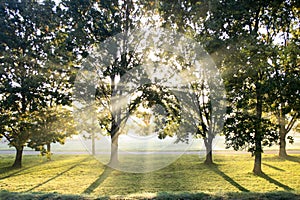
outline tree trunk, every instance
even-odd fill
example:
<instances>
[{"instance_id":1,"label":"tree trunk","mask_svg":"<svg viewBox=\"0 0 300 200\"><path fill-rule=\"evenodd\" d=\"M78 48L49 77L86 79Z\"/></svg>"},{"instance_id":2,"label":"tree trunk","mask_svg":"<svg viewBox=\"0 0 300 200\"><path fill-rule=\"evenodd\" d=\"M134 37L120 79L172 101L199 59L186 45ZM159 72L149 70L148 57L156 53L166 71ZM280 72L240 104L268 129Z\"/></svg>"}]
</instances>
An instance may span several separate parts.
<instances>
[{"instance_id":1,"label":"tree trunk","mask_svg":"<svg viewBox=\"0 0 300 200\"><path fill-rule=\"evenodd\" d=\"M118 160L118 141L119 131L119 127L115 121L117 120L113 120L112 123L112 127L110 135L111 137L111 152L109 165L113 165L111 166L117 165L119 161Z\"/></svg>"},{"instance_id":2,"label":"tree trunk","mask_svg":"<svg viewBox=\"0 0 300 200\"><path fill-rule=\"evenodd\" d=\"M205 158L204 164L208 165L212 165L213 163L212 155L212 151L209 151L206 155L206 160Z\"/></svg>"},{"instance_id":3,"label":"tree trunk","mask_svg":"<svg viewBox=\"0 0 300 200\"><path fill-rule=\"evenodd\" d=\"M279 122L279 134L280 140L279 147L280 145L279 152L279 157L284 158L288 157L287 156L286 147L286 139L287 131L285 125L286 125L285 116L283 116L282 111L282 109L280 109L280 115L278 120Z\"/></svg>"},{"instance_id":4,"label":"tree trunk","mask_svg":"<svg viewBox=\"0 0 300 200\"><path fill-rule=\"evenodd\" d=\"M257 121L255 123L255 137L254 135L255 141L255 149L254 154L255 158L253 171L255 175L256 174L259 175L263 173L262 170L261 166L262 162L261 163L262 157L262 142L261 144L262 138L261 124L262 112L262 103L261 86L259 82L257 82L256 85L256 119Z\"/></svg>"},{"instance_id":5,"label":"tree trunk","mask_svg":"<svg viewBox=\"0 0 300 200\"><path fill-rule=\"evenodd\" d=\"M213 164L212 153L212 139L209 135L208 138L204 140L205 145L206 149L206 161L205 159L204 164L210 165Z\"/></svg>"},{"instance_id":6,"label":"tree trunk","mask_svg":"<svg viewBox=\"0 0 300 200\"><path fill-rule=\"evenodd\" d=\"M95 134L93 131L92 135L92 139L91 137L92 141L92 155L95 155L96 154L95 149Z\"/></svg>"},{"instance_id":7,"label":"tree trunk","mask_svg":"<svg viewBox=\"0 0 300 200\"><path fill-rule=\"evenodd\" d=\"M47 143L46 147L47 145L46 149L47 148L46 152L46 156L48 160L51 160L51 143Z\"/></svg>"},{"instance_id":8,"label":"tree trunk","mask_svg":"<svg viewBox=\"0 0 300 200\"><path fill-rule=\"evenodd\" d=\"M262 155L261 151L257 151L253 154L255 155L255 160L254 164L253 173L259 175L263 173L262 170L261 165ZM259 142L260 144L261 147L261 142ZM258 146L260 145L258 144L257 144Z\"/></svg>"},{"instance_id":9,"label":"tree trunk","mask_svg":"<svg viewBox=\"0 0 300 200\"><path fill-rule=\"evenodd\" d=\"M280 141L279 145L280 145L279 153L279 157L284 158L286 158L288 156L286 150L286 145L285 134L283 135L282 136L280 132Z\"/></svg>"},{"instance_id":10,"label":"tree trunk","mask_svg":"<svg viewBox=\"0 0 300 200\"><path fill-rule=\"evenodd\" d=\"M16 146L16 155L14 163L12 166L12 167L17 168L21 168L22 166L22 159L23 151L23 147L17 148Z\"/></svg>"},{"instance_id":11,"label":"tree trunk","mask_svg":"<svg viewBox=\"0 0 300 200\"><path fill-rule=\"evenodd\" d=\"M49 143L47 143L47 152L50 153L51 153L51 144Z\"/></svg>"},{"instance_id":12,"label":"tree trunk","mask_svg":"<svg viewBox=\"0 0 300 200\"><path fill-rule=\"evenodd\" d=\"M115 135L111 135L111 155L109 165L117 165L119 163L118 156L118 134L113 134Z\"/></svg>"}]
</instances>

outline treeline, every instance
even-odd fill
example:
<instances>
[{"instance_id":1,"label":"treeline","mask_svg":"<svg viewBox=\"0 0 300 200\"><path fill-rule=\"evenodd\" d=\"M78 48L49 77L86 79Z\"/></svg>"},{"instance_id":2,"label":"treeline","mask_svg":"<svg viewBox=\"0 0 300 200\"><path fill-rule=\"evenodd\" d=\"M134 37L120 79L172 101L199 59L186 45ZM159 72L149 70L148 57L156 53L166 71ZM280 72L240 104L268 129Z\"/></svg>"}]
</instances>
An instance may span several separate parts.
<instances>
[{"instance_id":1,"label":"treeline","mask_svg":"<svg viewBox=\"0 0 300 200\"><path fill-rule=\"evenodd\" d=\"M73 1L69 0L53 1L49 0L39 1L4 1L0 2L0 83L0 119L0 137L5 137L10 146L15 147L17 153L13 167L21 167L23 149L26 145L46 153L50 151L50 143L55 142L64 143L65 138L82 131L92 133L90 137L95 138L95 130L89 126L78 128L72 117L71 103L75 101L86 103L86 94L91 87L96 114L92 117L86 114L86 107L77 113L81 120L90 117L96 119L97 129L110 136L112 141L111 163L118 163L118 137L131 114L146 120L148 113L139 112L140 107L151 108L155 105L160 105L165 112L152 114L153 123L157 124L158 137L162 139L168 136L178 137L178 141L185 141L189 134L203 138L207 152L206 164L212 164L212 141L218 132L226 136L226 145L236 150L247 149L255 158L254 173L262 173L261 166L263 147L279 143L280 149L279 154L282 158L287 156L285 148L287 135L295 126L299 117L300 104L299 27L299 2L294 0L273 1L229 0L192 1L188 0L154 1L137 1L99 0ZM115 58L100 68L94 87L77 80L77 84L82 84L82 91L73 91L77 73L84 69L83 62L85 58L91 58L93 49L107 39L120 33L126 38L132 29L146 27L162 27L185 35L203 46L214 61L217 68L226 92L217 99L209 79L204 75L207 71L197 72L194 79L186 85L184 94L174 93L164 85L164 78L156 82L146 81L135 90L137 95L129 101L128 105L117 107L113 106L122 102L118 98L131 92L117 83L123 77L129 78L132 83L138 85L144 78L145 69L140 67L146 62L157 62L161 65L168 66L170 75L174 72L192 74L191 69L195 63L166 51L146 50L142 52L127 51L128 40L122 40L120 45L113 51L105 52L106 56ZM189 98L197 108L190 112L182 113L180 101ZM226 106L226 112L218 112L221 106ZM177 124L184 124L185 129L180 129ZM170 44L180 44L169 39ZM182 116L189 120L183 123Z\"/></svg>"}]
</instances>

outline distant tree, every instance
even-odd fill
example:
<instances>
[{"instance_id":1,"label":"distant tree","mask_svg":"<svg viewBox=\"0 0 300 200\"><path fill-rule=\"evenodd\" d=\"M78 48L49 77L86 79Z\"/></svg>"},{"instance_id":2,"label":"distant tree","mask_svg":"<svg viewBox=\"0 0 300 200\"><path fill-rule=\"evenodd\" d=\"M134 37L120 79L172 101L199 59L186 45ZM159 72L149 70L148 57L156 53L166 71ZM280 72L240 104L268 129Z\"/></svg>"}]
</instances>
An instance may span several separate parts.
<instances>
[{"instance_id":1,"label":"distant tree","mask_svg":"<svg viewBox=\"0 0 300 200\"><path fill-rule=\"evenodd\" d=\"M300 72L299 57L300 51L299 32L297 36L297 32L294 28L296 22L300 16L298 12L298 18L295 18L295 15L291 15L289 21L285 23L284 27L281 25L282 29L279 29L279 34L283 35L279 44L275 45L273 49L274 53L270 58L270 63L274 68L274 72L272 77L268 80L269 86L272 90L272 92L269 97L269 106L272 113L276 116L279 129L279 156L283 158L287 157L286 146L286 139L293 143L292 135L287 138L287 134L291 131L300 115L300 93L299 89L300 81ZM291 24L286 24L289 22Z\"/></svg>"},{"instance_id":2,"label":"distant tree","mask_svg":"<svg viewBox=\"0 0 300 200\"><path fill-rule=\"evenodd\" d=\"M206 155L205 164L213 164L212 153L212 143L217 133L222 133L222 129L224 117L223 112L225 107L224 106L223 91L219 89L223 83L212 83L213 80L220 80L212 75L214 74L208 75L211 72L201 72L206 75L205 79L203 75L197 74L200 77L198 81L193 81L190 86L191 90L188 95L191 100L192 98L194 108L190 108L195 112L191 112L191 114L188 127L196 127L196 132L192 134L197 138L202 138L206 148ZM217 51L210 42L212 40L207 33L208 30L203 26L207 18L210 7L210 1L179 1L181 2L170 0L172 1L160 1L156 6L162 19L162 26L170 29L174 29L179 32L183 33L194 40L204 47L212 56ZM184 61L179 64L183 67L189 63ZM218 76L216 70L214 73ZM208 76L212 79L208 80Z\"/></svg>"},{"instance_id":3,"label":"distant tree","mask_svg":"<svg viewBox=\"0 0 300 200\"><path fill-rule=\"evenodd\" d=\"M224 105L222 106L222 102L220 98L219 101L213 103L212 102L211 98L215 98L212 96L210 96L211 90L206 82L205 81L197 82L191 85L195 94L195 103L198 109L198 113L194 117L198 119L196 124L197 128L197 133L196 131L195 136L199 138L199 137L203 139L205 145L206 151L206 158L204 163L209 165L213 163L213 159L212 155L213 145L212 147L213 140L217 134L222 132L224 116L225 113L222 113L222 108L224 109ZM214 108L214 106L218 106L218 108ZM212 105L218 103L217 105Z\"/></svg>"},{"instance_id":4,"label":"distant tree","mask_svg":"<svg viewBox=\"0 0 300 200\"><path fill-rule=\"evenodd\" d=\"M77 134L77 130L75 124L73 120L72 112L68 108L60 106L49 108L46 110L39 110L38 116L37 125L30 130L34 133L33 137L29 137L28 146L41 152L42 155L46 155L49 160L51 159L51 143L57 143L64 144L67 137L71 137L72 135Z\"/></svg>"},{"instance_id":5,"label":"distant tree","mask_svg":"<svg viewBox=\"0 0 300 200\"><path fill-rule=\"evenodd\" d=\"M81 110L77 110L73 113L74 117L74 122L76 125L77 132L80 133L83 138L87 140L91 140L91 153L92 155L96 155L96 140L100 139L100 135L104 130L103 131L103 126L100 126L104 123L103 121L108 121L106 113L107 115L107 113L99 111L99 105L95 104ZM77 101L78 99L79 98L74 99ZM102 121L100 124L98 121Z\"/></svg>"}]
</instances>

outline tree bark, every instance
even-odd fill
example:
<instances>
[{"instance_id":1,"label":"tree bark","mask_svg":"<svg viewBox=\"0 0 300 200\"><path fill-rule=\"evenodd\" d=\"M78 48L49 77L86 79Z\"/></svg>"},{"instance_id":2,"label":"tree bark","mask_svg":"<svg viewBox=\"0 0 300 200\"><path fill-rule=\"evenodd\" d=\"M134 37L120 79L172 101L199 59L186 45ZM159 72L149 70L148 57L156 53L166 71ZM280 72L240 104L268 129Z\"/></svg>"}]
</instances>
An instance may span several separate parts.
<instances>
[{"instance_id":1,"label":"tree bark","mask_svg":"<svg viewBox=\"0 0 300 200\"><path fill-rule=\"evenodd\" d=\"M23 147L19 147L18 149L16 146L16 155L14 163L12 166L12 167L17 168L21 168L22 166L22 159L23 151Z\"/></svg>"},{"instance_id":2,"label":"tree bark","mask_svg":"<svg viewBox=\"0 0 300 200\"><path fill-rule=\"evenodd\" d=\"M282 109L279 110L280 113L278 121L279 121L279 134L280 140L279 147L280 145L279 152L279 157L284 158L286 158L288 156L286 150L286 139L287 131L285 125L286 125L285 116L283 116L282 111Z\"/></svg>"},{"instance_id":3,"label":"tree bark","mask_svg":"<svg viewBox=\"0 0 300 200\"><path fill-rule=\"evenodd\" d=\"M96 154L95 149L95 134L93 131L92 135L92 139L91 137L92 141L92 155L95 155Z\"/></svg>"},{"instance_id":4,"label":"tree bark","mask_svg":"<svg viewBox=\"0 0 300 200\"><path fill-rule=\"evenodd\" d=\"M111 135L111 155L109 165L117 165L119 163L118 156L118 134L114 134L116 135Z\"/></svg>"},{"instance_id":5,"label":"tree bark","mask_svg":"<svg viewBox=\"0 0 300 200\"><path fill-rule=\"evenodd\" d=\"M286 142L285 138L286 134L280 133L280 141L279 145L280 145L279 153L279 157L284 158L286 158L288 156L286 150Z\"/></svg>"},{"instance_id":6,"label":"tree bark","mask_svg":"<svg viewBox=\"0 0 300 200\"><path fill-rule=\"evenodd\" d=\"M262 170L261 165L262 155L261 151L257 151L257 149L255 153L254 152L255 159L253 171L253 173L259 175L263 173ZM256 148L259 148L259 145L261 150L261 143L260 141L258 142L257 140Z\"/></svg>"},{"instance_id":7,"label":"tree bark","mask_svg":"<svg viewBox=\"0 0 300 200\"><path fill-rule=\"evenodd\" d=\"M206 155L206 160L205 158L204 164L208 165L212 165L213 163L212 155L212 151L210 150Z\"/></svg>"},{"instance_id":8,"label":"tree bark","mask_svg":"<svg viewBox=\"0 0 300 200\"><path fill-rule=\"evenodd\" d=\"M47 143L47 153L51 153L51 144L49 143Z\"/></svg>"},{"instance_id":9,"label":"tree bark","mask_svg":"<svg viewBox=\"0 0 300 200\"><path fill-rule=\"evenodd\" d=\"M47 150L46 151L46 156L48 160L51 160L51 143L47 143L46 146Z\"/></svg>"},{"instance_id":10,"label":"tree bark","mask_svg":"<svg viewBox=\"0 0 300 200\"><path fill-rule=\"evenodd\" d=\"M259 82L257 82L256 85L256 116L255 133L255 137L254 135L255 141L255 147L254 154L255 158L253 172L258 175L262 174L261 162L262 158L262 142L261 144L262 139L261 126L262 108L262 103L261 86Z\"/></svg>"},{"instance_id":11,"label":"tree bark","mask_svg":"<svg viewBox=\"0 0 300 200\"><path fill-rule=\"evenodd\" d=\"M206 149L206 158L204 162L204 164L210 165L213 164L212 151L212 139L209 135L208 138L204 140L205 145Z\"/></svg>"},{"instance_id":12,"label":"tree bark","mask_svg":"<svg viewBox=\"0 0 300 200\"><path fill-rule=\"evenodd\" d=\"M117 165L119 163L118 156L118 141L119 131L119 127L115 121L115 119L112 123L112 127L110 135L111 137L111 153L109 165Z\"/></svg>"}]
</instances>

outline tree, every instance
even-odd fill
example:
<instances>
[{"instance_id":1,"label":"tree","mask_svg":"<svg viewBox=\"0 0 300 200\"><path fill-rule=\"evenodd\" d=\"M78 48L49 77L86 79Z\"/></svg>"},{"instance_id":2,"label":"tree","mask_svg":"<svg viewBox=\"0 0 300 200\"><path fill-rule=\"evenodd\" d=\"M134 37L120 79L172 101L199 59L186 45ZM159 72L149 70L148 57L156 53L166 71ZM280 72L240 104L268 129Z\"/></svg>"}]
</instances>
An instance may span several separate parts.
<instances>
[{"instance_id":1,"label":"tree","mask_svg":"<svg viewBox=\"0 0 300 200\"><path fill-rule=\"evenodd\" d=\"M225 132L227 145L234 147L234 149L246 148L255 155L255 160L253 172L257 174L261 174L261 154L263 151L262 146L266 145L270 145L277 140L277 133L269 119L263 118L264 112L268 112L267 103L267 95L271 95L271 89L267 83L274 69L268 62L267 58L272 55L272 49L275 35L273 33L279 30L278 23L285 23L289 15L291 5L296 3L293 1L245 1L239 2L231 0L225 1L211 1L211 7L209 13L209 17L205 24L208 34L212 38L212 44L219 44L219 49L224 55L221 62L229 100L231 108L229 109ZM279 16L281 20L276 20Z\"/></svg>"},{"instance_id":2,"label":"tree","mask_svg":"<svg viewBox=\"0 0 300 200\"><path fill-rule=\"evenodd\" d=\"M60 144L64 144L67 137L69 137L77 133L71 112L68 108L60 106L45 108L48 110L40 110L37 117L38 117L37 124L35 127L31 128L31 130L34 134L34 137L30 137L28 142L28 146L41 152L42 155L46 155L49 160L51 159L51 143L59 142ZM45 148L46 145L46 150Z\"/></svg>"},{"instance_id":3,"label":"tree","mask_svg":"<svg viewBox=\"0 0 300 200\"><path fill-rule=\"evenodd\" d=\"M196 127L196 132L192 134L197 138L202 138L206 148L206 158L204 162L207 164L213 164L212 153L212 143L217 133L222 133L224 110L224 98L222 88L222 82L218 76L218 71L213 70L215 74L208 74L213 71L205 71L205 70L197 75L200 77L198 81L193 81L190 86L191 90L189 96L194 101L193 106L198 109L191 109L197 111L191 113L189 126ZM204 24L207 18L210 7L210 1L194 1L185 0L181 1L161 1L156 5L163 20L162 21L163 26L183 33L198 42L212 55L215 51L214 46L209 43L211 39L208 37L207 30ZM187 61L180 63L181 68L189 63ZM210 80L220 80L220 83L213 82ZM211 57L202 55L209 60ZM204 73L207 77L203 76ZM197 119L196 121L192 119Z\"/></svg>"},{"instance_id":4,"label":"tree","mask_svg":"<svg viewBox=\"0 0 300 200\"><path fill-rule=\"evenodd\" d=\"M29 118L29 114L27 112L23 113L13 112L15 111L9 111L5 110L2 114L1 112L1 117L3 120L1 124L2 128L1 127L2 130L1 134L3 138L4 136L9 143L9 146L12 146L16 148L16 155L15 160L12 166L16 168L20 168L22 165L22 160L23 150L26 143L31 134L31 129L35 127L36 125L36 112L31 112ZM3 108L2 111L4 110Z\"/></svg>"},{"instance_id":5,"label":"tree","mask_svg":"<svg viewBox=\"0 0 300 200\"><path fill-rule=\"evenodd\" d=\"M299 104L300 94L299 90L300 78L300 73L299 58L296 56L300 54L299 41L295 38L298 38L294 29L294 21L300 18L295 18L295 15L292 15L290 21L290 25L286 24L286 30L283 29L283 37L280 44L274 45L274 55L270 58L271 64L274 68L274 74L269 80L269 86L272 90L273 95L269 95L269 101L270 109L277 119L277 123L279 128L279 156L283 158L287 157L286 148L286 140L287 134L291 131L299 117ZM287 137L292 144L293 140L294 139L290 136ZM292 11L294 10L290 8Z\"/></svg>"},{"instance_id":6,"label":"tree","mask_svg":"<svg viewBox=\"0 0 300 200\"><path fill-rule=\"evenodd\" d=\"M38 110L49 107L54 100L58 104L66 104L70 99L63 89L51 86L61 85L59 78L57 79L57 74L70 80L69 73L63 69L57 70L53 70L58 65L45 65L48 59L55 46L53 42L56 38L54 32L60 23L55 16L55 3L51 1L44 1L43 3L29 2L1 2L1 29L0 46L1 52L0 61L1 65L0 78L1 83L0 90L0 97L2 112L2 116L5 120L1 124L2 134L8 141L10 146L16 147L16 158L13 167L21 167L23 149L29 139L36 136L32 131L39 123ZM45 18L45 13L51 17ZM64 83L63 87L70 84ZM49 30L49 27L54 29Z\"/></svg>"},{"instance_id":7,"label":"tree","mask_svg":"<svg viewBox=\"0 0 300 200\"><path fill-rule=\"evenodd\" d=\"M196 97L195 99L195 103L198 108L198 112L195 117L199 120L196 125L197 127L197 131L195 134L196 137L201 137L204 142L206 150L206 158L204 163L209 165L213 164L212 150L212 142L218 132L219 134L222 130L223 122L223 118L222 113L217 113L212 109L216 110L216 108L213 108L211 98L215 98L212 96L210 96L211 90L208 85L208 84L203 81L194 83L192 87ZM222 108L221 101L219 101L219 112Z\"/></svg>"},{"instance_id":8,"label":"tree","mask_svg":"<svg viewBox=\"0 0 300 200\"><path fill-rule=\"evenodd\" d=\"M139 59L134 52L129 52L126 48L129 29L135 24L139 16L139 9L134 5L133 1L129 1L123 2L114 0L112 1L88 1L83 4L77 5L70 1L62 1L62 5L68 9L64 17L73 19L69 22L74 31L70 31L70 45L82 49L88 49L89 45L99 43L111 36L115 35L122 32L125 34L124 39L120 40L120 47L113 52L101 52L108 57L114 57L116 58L102 67L91 65L84 69L91 70L100 70L97 78L93 77L89 80L82 76L83 80L79 80L80 75L77 76L77 85L82 91L75 92L76 99L80 102L89 104L91 102L86 102L87 98L93 98L96 94L97 105L101 111L99 122L100 127L103 131L103 134L108 134L111 138L111 163L118 163L117 150L118 152L118 137L120 133L120 128L129 115L121 116L128 111L127 107L123 110L115 107L117 105L114 96L116 91L121 92L118 88L118 81L124 74L138 65ZM92 90L92 96L83 97L90 92L83 89L86 88L85 81L91 81L92 85L87 86ZM78 112L84 114L85 108ZM120 58L115 56L121 52ZM93 59L91 54L89 58Z\"/></svg>"}]
</instances>

